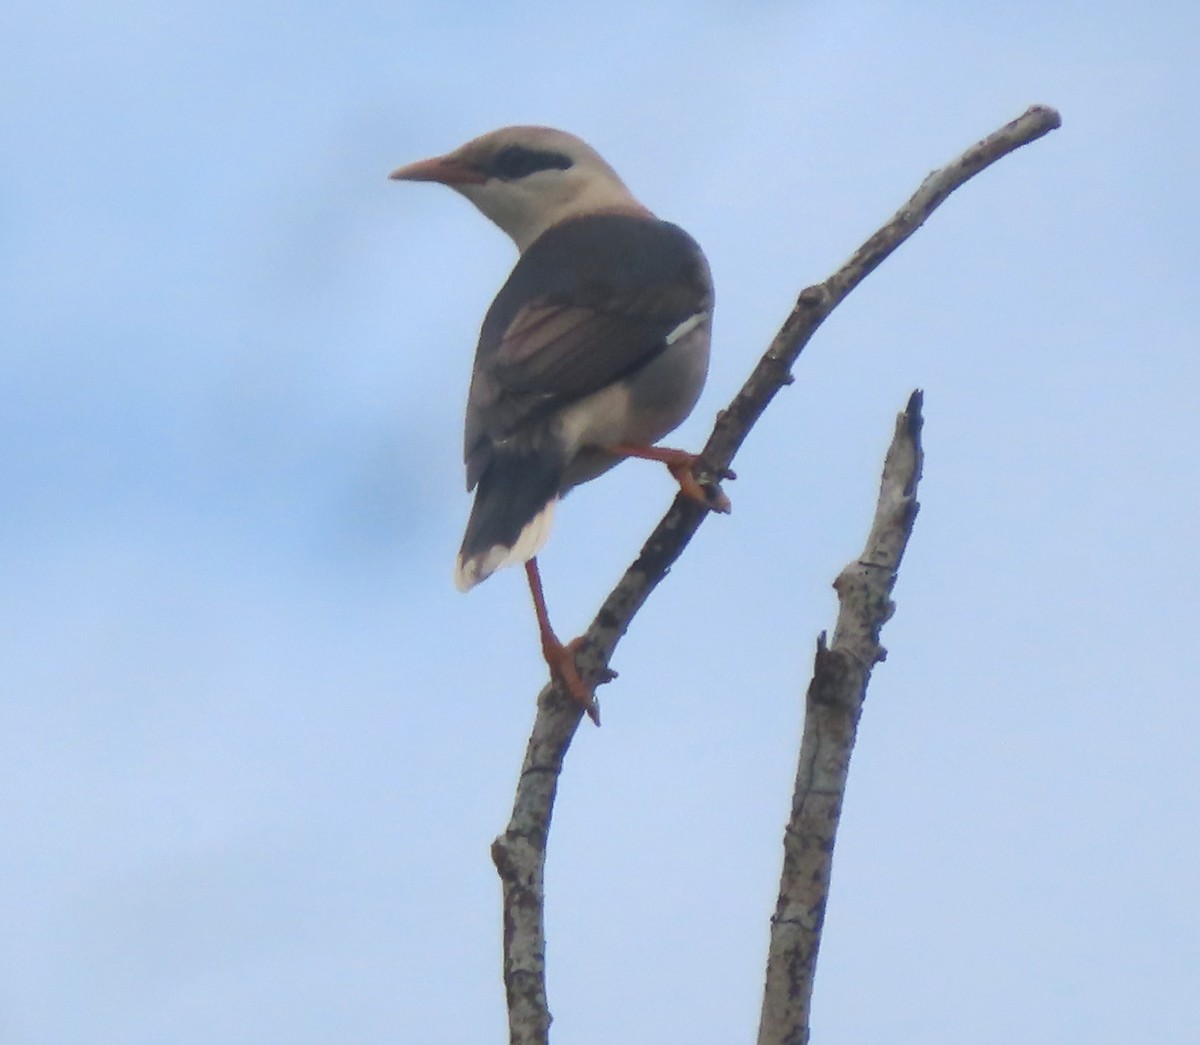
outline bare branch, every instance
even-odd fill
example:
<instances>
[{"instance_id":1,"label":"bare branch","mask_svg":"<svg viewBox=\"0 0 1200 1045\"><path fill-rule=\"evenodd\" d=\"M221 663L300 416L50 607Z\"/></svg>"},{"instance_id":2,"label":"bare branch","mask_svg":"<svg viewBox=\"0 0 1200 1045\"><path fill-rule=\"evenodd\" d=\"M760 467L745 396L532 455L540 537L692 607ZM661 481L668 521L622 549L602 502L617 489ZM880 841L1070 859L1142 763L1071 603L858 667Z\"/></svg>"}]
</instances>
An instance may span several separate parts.
<instances>
[{"instance_id":1,"label":"bare branch","mask_svg":"<svg viewBox=\"0 0 1200 1045\"><path fill-rule=\"evenodd\" d=\"M550 1018L545 994L543 892L545 851L559 772L582 715L579 706L547 685L538 697L538 709L517 788L512 817L506 831L493 843L492 854L502 881L504 910L504 977L509 1007L510 1041L515 1045L536 1045L547 1041ZM742 389L719 417L703 452L697 479L715 485L776 391L792 381L791 368L821 322L874 268L916 230L952 191L1007 153L1046 134L1061 123L1056 110L1038 105L973 146L954 162L930 175L904 207L825 282L803 290L791 313ZM708 513L690 500L678 496L590 624L577 660L581 675L594 683L605 678L612 653L640 607L675 562Z\"/></svg>"},{"instance_id":2,"label":"bare branch","mask_svg":"<svg viewBox=\"0 0 1200 1045\"><path fill-rule=\"evenodd\" d=\"M895 610L889 596L918 510L916 491L922 468L921 427L921 393L914 391L904 412L898 416L893 440L887 456L873 525L861 557L845 567L834 583L841 604L832 643L827 646L824 632L818 638L813 677L807 692L804 726L791 813L784 835L784 863L776 909L772 918L766 982L758 1045L807 1045L810 1002L832 866L832 858L853 745L871 671L887 654L879 642L879 631Z\"/></svg>"}]
</instances>

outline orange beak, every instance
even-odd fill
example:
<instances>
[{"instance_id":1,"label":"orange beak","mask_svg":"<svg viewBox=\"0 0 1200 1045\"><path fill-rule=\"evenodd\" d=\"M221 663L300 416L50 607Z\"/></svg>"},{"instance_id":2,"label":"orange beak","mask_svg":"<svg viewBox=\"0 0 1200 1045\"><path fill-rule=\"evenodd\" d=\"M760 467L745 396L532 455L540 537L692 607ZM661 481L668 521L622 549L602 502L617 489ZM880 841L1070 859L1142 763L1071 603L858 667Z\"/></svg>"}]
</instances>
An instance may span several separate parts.
<instances>
[{"instance_id":1,"label":"orange beak","mask_svg":"<svg viewBox=\"0 0 1200 1045\"><path fill-rule=\"evenodd\" d=\"M450 154L416 162L393 170L388 177L393 180L401 180L435 182L451 186L463 184L481 184L487 180L487 176L477 168Z\"/></svg>"}]
</instances>

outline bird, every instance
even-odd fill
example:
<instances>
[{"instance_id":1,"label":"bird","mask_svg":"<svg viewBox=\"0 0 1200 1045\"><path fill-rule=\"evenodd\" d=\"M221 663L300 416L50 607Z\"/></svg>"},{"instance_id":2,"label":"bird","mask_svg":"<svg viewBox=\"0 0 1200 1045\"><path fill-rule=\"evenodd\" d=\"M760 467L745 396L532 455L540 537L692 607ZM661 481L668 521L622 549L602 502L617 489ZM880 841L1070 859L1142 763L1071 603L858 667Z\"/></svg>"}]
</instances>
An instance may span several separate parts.
<instances>
[{"instance_id":1,"label":"bird","mask_svg":"<svg viewBox=\"0 0 1200 1045\"><path fill-rule=\"evenodd\" d=\"M696 241L677 225L661 220L636 199L612 167L585 141L564 131L542 126L510 126L476 137L448 153L401 166L388 175L395 181L440 183L461 194L513 240L519 259L483 318L467 395L464 441L466 484L475 497L455 567L455 586L465 592L502 567L523 563L534 605L543 655L552 676L598 725L599 711L593 690L581 677L574 659L582 639L562 644L551 626L536 556L547 539L556 505L573 487L596 478L629 456L665 462L684 495L715 511L729 511L729 501L716 483L701 485L692 473L697 455L655 444L691 414L707 377L714 296L709 264Z\"/></svg>"}]
</instances>

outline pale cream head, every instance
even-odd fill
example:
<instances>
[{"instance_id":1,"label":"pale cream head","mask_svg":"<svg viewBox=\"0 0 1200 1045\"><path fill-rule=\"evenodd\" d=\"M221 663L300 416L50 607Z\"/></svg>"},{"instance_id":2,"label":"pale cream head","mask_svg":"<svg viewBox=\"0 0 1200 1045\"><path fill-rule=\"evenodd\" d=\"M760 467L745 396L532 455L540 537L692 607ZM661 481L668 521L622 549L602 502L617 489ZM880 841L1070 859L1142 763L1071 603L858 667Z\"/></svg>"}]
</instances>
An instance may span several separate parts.
<instances>
[{"instance_id":1,"label":"pale cream head","mask_svg":"<svg viewBox=\"0 0 1200 1045\"><path fill-rule=\"evenodd\" d=\"M606 161L584 141L563 131L538 126L513 126L494 131L472 140L449 153L400 168L390 174L391 179L442 182L464 196L511 237L522 252L548 228L568 218L599 212L621 212L649 215L649 211L636 200Z\"/></svg>"}]
</instances>

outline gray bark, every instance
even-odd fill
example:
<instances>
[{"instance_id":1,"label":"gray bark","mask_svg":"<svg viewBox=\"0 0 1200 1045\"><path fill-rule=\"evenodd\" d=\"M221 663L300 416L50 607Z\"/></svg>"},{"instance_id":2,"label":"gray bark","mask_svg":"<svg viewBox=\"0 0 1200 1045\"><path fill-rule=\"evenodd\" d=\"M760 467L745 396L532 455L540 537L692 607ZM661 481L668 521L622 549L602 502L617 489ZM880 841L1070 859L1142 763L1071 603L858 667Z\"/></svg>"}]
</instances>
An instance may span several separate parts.
<instances>
[{"instance_id":1,"label":"gray bark","mask_svg":"<svg viewBox=\"0 0 1200 1045\"><path fill-rule=\"evenodd\" d=\"M492 845L492 856L502 882L504 919L503 964L512 1045L539 1045L548 1041L550 1017L545 986L544 872L547 843L559 773L583 712L578 704L549 685L541 691L508 826ZM927 219L950 193L998 159L1060 126L1059 114L1046 106L1036 106L979 142L952 163L929 175L908 202L828 279L801 292L793 310L748 379L727 408L719 413L696 470L697 480L715 488L760 415L781 388L792 382L791 368L823 320L876 267ZM676 561L709 512L681 495L662 519L588 627L576 661L582 678L596 684L611 677L608 661L643 603ZM802 1036L759 1038L760 1043L807 1041L807 1024ZM787 987L789 993L805 989L802 983ZM811 953L814 963L820 923Z\"/></svg>"}]
</instances>

